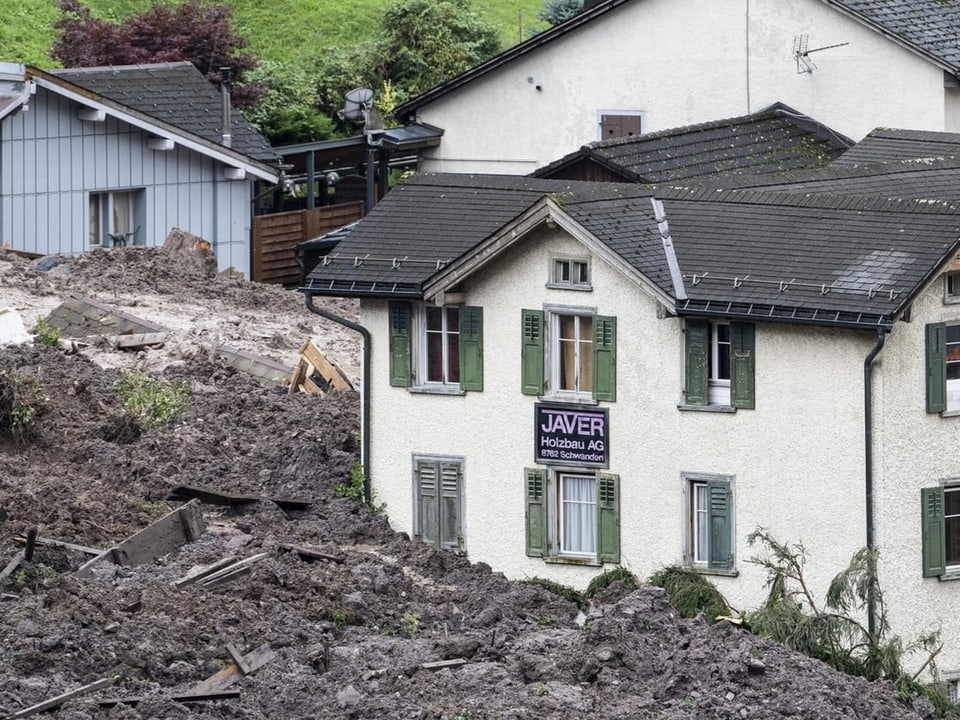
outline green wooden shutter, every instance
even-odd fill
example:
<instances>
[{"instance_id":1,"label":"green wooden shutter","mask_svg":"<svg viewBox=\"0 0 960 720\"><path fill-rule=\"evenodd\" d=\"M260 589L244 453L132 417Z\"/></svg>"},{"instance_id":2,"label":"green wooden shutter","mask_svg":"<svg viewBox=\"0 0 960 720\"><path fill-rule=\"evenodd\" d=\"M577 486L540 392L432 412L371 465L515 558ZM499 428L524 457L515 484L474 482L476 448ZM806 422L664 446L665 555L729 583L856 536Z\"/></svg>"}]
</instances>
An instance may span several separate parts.
<instances>
[{"instance_id":1,"label":"green wooden shutter","mask_svg":"<svg viewBox=\"0 0 960 720\"><path fill-rule=\"evenodd\" d=\"M547 477L546 470L541 468L526 468L525 473L526 497L526 555L533 557L544 557L547 553L547 524L546 513L547 509L546 490L546 483Z\"/></svg>"},{"instance_id":2,"label":"green wooden shutter","mask_svg":"<svg viewBox=\"0 0 960 720\"><path fill-rule=\"evenodd\" d=\"M708 369L707 364L709 341L709 324L706 320L688 319L685 324L685 360L686 400L687 404L708 404Z\"/></svg>"},{"instance_id":3,"label":"green wooden shutter","mask_svg":"<svg viewBox=\"0 0 960 720\"><path fill-rule=\"evenodd\" d=\"M730 486L727 481L709 480L707 484L709 533L708 542L708 567L719 569L729 569L733 565L732 542L732 529Z\"/></svg>"},{"instance_id":4,"label":"green wooden shutter","mask_svg":"<svg viewBox=\"0 0 960 720\"><path fill-rule=\"evenodd\" d=\"M944 323L926 324L926 408L928 413L944 412L946 408L946 327Z\"/></svg>"},{"instance_id":5,"label":"green wooden shutter","mask_svg":"<svg viewBox=\"0 0 960 720\"><path fill-rule=\"evenodd\" d=\"M438 544L442 547L450 549L458 549L462 547L461 497L462 483L462 469L460 463L452 462L439 462L440 483Z\"/></svg>"},{"instance_id":6,"label":"green wooden shutter","mask_svg":"<svg viewBox=\"0 0 960 720\"><path fill-rule=\"evenodd\" d=\"M418 503L419 523L417 535L422 541L436 544L439 538L438 525L438 468L436 462L423 460L418 460L416 465L418 492Z\"/></svg>"},{"instance_id":7,"label":"green wooden shutter","mask_svg":"<svg viewBox=\"0 0 960 720\"><path fill-rule=\"evenodd\" d=\"M736 408L753 409L755 405L755 385L754 381L755 369L754 357L755 341L755 329L753 324L734 322L730 324L731 342L731 405Z\"/></svg>"},{"instance_id":8,"label":"green wooden shutter","mask_svg":"<svg viewBox=\"0 0 960 720\"><path fill-rule=\"evenodd\" d=\"M928 577L944 575L946 562L946 553L944 511L944 494L942 486L921 489L922 515L922 544L923 576Z\"/></svg>"},{"instance_id":9,"label":"green wooden shutter","mask_svg":"<svg viewBox=\"0 0 960 720\"><path fill-rule=\"evenodd\" d=\"M522 394L539 395L543 393L544 379L544 327L545 317L543 311L524 309L522 313Z\"/></svg>"},{"instance_id":10,"label":"green wooden shutter","mask_svg":"<svg viewBox=\"0 0 960 720\"><path fill-rule=\"evenodd\" d=\"M483 391L483 338L482 307L461 306L459 316L460 387L464 391Z\"/></svg>"},{"instance_id":11,"label":"green wooden shutter","mask_svg":"<svg viewBox=\"0 0 960 720\"><path fill-rule=\"evenodd\" d=\"M598 490L597 494L598 522L598 559L603 562L620 563L620 515L619 476L614 474L598 473L597 478Z\"/></svg>"},{"instance_id":12,"label":"green wooden shutter","mask_svg":"<svg viewBox=\"0 0 960 720\"><path fill-rule=\"evenodd\" d=\"M392 301L388 304L390 339L389 345L390 355L390 385L398 387L409 387L411 383L411 346L412 338L411 307L408 302Z\"/></svg>"},{"instance_id":13,"label":"green wooden shutter","mask_svg":"<svg viewBox=\"0 0 960 720\"><path fill-rule=\"evenodd\" d=\"M616 401L616 317L596 316L594 320L594 329L593 350L594 354L593 371L593 393L594 399L604 401Z\"/></svg>"}]
</instances>

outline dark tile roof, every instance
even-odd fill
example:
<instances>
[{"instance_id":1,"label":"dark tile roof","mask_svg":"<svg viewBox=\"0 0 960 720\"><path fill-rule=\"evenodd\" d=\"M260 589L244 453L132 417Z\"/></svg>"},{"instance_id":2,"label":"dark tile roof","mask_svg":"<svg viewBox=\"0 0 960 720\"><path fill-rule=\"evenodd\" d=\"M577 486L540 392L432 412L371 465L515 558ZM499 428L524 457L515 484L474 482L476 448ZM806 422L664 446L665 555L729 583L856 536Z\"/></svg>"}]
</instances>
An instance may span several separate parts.
<instances>
[{"instance_id":1,"label":"dark tile roof","mask_svg":"<svg viewBox=\"0 0 960 720\"><path fill-rule=\"evenodd\" d=\"M960 32L960 5L954 0L824 0L828 4L848 13L886 35L892 35L913 49L955 72L960 72L960 44L957 37ZM882 68L878 68L878 72L882 73Z\"/></svg>"},{"instance_id":2,"label":"dark tile roof","mask_svg":"<svg viewBox=\"0 0 960 720\"><path fill-rule=\"evenodd\" d=\"M960 134L956 133L879 128L873 131L836 160L836 164L872 163L889 161L960 157Z\"/></svg>"},{"instance_id":3,"label":"dark tile roof","mask_svg":"<svg viewBox=\"0 0 960 720\"><path fill-rule=\"evenodd\" d=\"M783 104L778 103L757 113L635 136L595 142L584 146L580 150L537 170L534 175L538 177L570 177L567 168L584 161L592 162L612 171L628 182L657 183L709 176L715 177L736 174L761 174L824 167L853 145L853 141Z\"/></svg>"},{"instance_id":4,"label":"dark tile roof","mask_svg":"<svg viewBox=\"0 0 960 720\"><path fill-rule=\"evenodd\" d=\"M860 327L889 324L923 283L957 247L960 234L960 203L889 200L853 196L704 189L656 189L656 197L663 201L688 298L677 300L678 312ZM393 190L308 277L302 291L327 295L421 297L423 284L441 275L446 264L471 253L478 244L548 196L580 225L669 296L675 295L648 189L637 185L548 180L499 176L424 175Z\"/></svg>"},{"instance_id":5,"label":"dark tile roof","mask_svg":"<svg viewBox=\"0 0 960 720\"><path fill-rule=\"evenodd\" d=\"M50 71L53 75L163 122L174 126L212 143L222 144L222 99L219 91L190 62L177 62L145 65L67 69ZM264 162L279 161L279 156L270 146L267 140L237 112L233 111L231 118L232 149L249 157Z\"/></svg>"}]
</instances>

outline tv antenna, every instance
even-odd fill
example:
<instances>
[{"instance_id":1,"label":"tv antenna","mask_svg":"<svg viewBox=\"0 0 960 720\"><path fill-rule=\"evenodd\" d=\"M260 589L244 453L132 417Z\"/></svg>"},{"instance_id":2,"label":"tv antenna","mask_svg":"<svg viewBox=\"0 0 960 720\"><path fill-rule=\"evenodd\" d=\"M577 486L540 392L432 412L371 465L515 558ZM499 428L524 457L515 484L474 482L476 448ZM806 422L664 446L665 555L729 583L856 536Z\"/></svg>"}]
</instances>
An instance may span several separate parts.
<instances>
[{"instance_id":1,"label":"tv antenna","mask_svg":"<svg viewBox=\"0 0 960 720\"><path fill-rule=\"evenodd\" d=\"M796 62L798 74L811 74L817 66L809 56L813 53L844 46L849 45L849 42L840 43L811 49L808 46L808 34L802 34L794 36L793 51L794 58Z\"/></svg>"}]
</instances>

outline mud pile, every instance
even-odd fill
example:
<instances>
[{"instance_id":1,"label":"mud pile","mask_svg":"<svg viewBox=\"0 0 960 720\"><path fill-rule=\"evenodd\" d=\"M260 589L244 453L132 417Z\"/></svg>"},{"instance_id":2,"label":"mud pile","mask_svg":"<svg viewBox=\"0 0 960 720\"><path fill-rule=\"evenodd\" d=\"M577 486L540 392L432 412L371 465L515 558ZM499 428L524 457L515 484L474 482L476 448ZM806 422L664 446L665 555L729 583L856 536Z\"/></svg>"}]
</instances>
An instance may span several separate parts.
<instances>
[{"instance_id":1,"label":"mud pile","mask_svg":"<svg viewBox=\"0 0 960 720\"><path fill-rule=\"evenodd\" d=\"M348 484L358 456L359 402L355 394L305 395L268 387L181 343L171 350L160 375L191 388L187 407L169 426L131 426L115 388L123 370L95 363L87 354L33 345L0 348L0 375L42 388L42 408L28 437L0 439L0 569L17 560L27 531L71 545L38 544L30 561L20 561L0 586L0 718L102 680L102 686L58 703L46 716L62 720L105 718L380 718L385 719L574 718L903 719L920 717L899 703L891 687L845 676L724 623L678 619L659 589L646 587L632 593L614 583L589 608L578 607L537 586L507 581L489 568L418 543L390 530L385 518L334 492L338 484ZM19 261L0 275L0 306L17 291L17 307L69 292L146 308L160 296L203 305L227 326L241 313L249 338L259 337L265 353L275 350L277 329L286 327L291 348L309 320L300 296L229 277L193 277L169 271L158 253L131 249L70 262L54 277ZM119 544L188 502L173 492L185 485L212 493L198 500L205 530L192 540L143 564L128 566L104 562L78 573L95 551ZM188 580L202 567L246 562L235 575L215 584ZM248 499L228 505L213 504L216 493ZM123 272L111 275L122 254Z\"/></svg>"}]
</instances>

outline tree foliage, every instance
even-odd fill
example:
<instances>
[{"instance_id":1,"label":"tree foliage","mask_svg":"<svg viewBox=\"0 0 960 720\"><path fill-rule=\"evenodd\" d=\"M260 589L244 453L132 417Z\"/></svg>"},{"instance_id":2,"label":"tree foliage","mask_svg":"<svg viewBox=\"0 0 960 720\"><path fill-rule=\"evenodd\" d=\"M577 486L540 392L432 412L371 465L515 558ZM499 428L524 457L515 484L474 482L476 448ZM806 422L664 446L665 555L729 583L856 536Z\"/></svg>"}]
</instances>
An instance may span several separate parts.
<instances>
[{"instance_id":1,"label":"tree foliage","mask_svg":"<svg viewBox=\"0 0 960 720\"><path fill-rule=\"evenodd\" d=\"M253 54L245 51L247 41L233 30L229 5L223 4L206 4L196 0L189 0L173 5L156 2L142 12L134 13L117 23L93 17L89 9L78 0L60 0L61 17L54 26L59 33L50 52L53 57L68 67L86 67L184 61L192 62L211 82L219 82L221 67L231 67L234 84L231 98L238 108L249 107L264 91L258 86L245 82L246 74L257 66L258 60Z\"/></svg>"},{"instance_id":2,"label":"tree foliage","mask_svg":"<svg viewBox=\"0 0 960 720\"><path fill-rule=\"evenodd\" d=\"M552 26L563 22L577 14L583 9L583 0L545 0L543 6L537 15L537 17Z\"/></svg>"},{"instance_id":3,"label":"tree foliage","mask_svg":"<svg viewBox=\"0 0 960 720\"><path fill-rule=\"evenodd\" d=\"M248 81L263 87L264 91L257 104L244 113L246 118L276 146L322 140L332 137L336 130L334 121L320 111L318 85L312 72L302 65L264 61L248 74Z\"/></svg>"}]
</instances>

